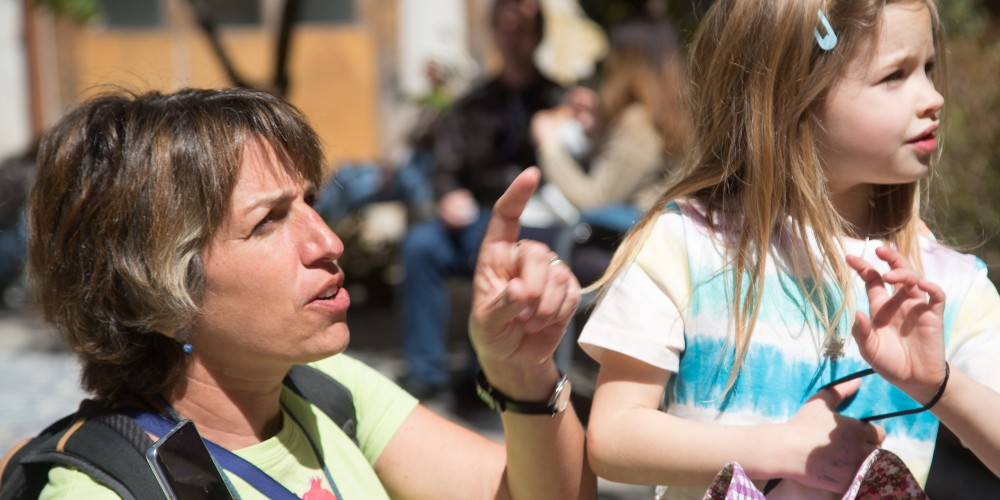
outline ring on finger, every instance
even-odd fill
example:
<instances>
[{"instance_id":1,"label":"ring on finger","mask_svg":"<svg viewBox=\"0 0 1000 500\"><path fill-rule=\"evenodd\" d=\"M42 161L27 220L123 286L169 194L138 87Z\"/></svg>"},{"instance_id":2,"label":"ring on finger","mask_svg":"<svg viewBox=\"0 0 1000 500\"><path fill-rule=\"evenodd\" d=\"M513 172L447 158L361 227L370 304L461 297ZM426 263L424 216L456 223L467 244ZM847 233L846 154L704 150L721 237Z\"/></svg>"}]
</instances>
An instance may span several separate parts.
<instances>
[{"instance_id":1,"label":"ring on finger","mask_svg":"<svg viewBox=\"0 0 1000 500\"><path fill-rule=\"evenodd\" d=\"M562 262L562 261L558 256L554 256L549 260L549 265L552 266L556 265Z\"/></svg>"}]
</instances>

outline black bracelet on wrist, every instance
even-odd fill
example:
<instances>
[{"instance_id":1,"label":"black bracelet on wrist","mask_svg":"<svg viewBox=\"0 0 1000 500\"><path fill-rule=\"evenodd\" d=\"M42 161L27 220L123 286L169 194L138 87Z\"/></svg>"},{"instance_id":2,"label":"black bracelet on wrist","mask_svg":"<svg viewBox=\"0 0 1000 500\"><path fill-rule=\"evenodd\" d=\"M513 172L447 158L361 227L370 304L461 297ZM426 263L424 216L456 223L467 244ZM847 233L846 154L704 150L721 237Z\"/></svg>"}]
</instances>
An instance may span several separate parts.
<instances>
[{"instance_id":1,"label":"black bracelet on wrist","mask_svg":"<svg viewBox=\"0 0 1000 500\"><path fill-rule=\"evenodd\" d=\"M928 403L918 408L911 409L860 418L861 421L867 422L900 416L908 415L923 412L932 408L940 399L943 395L950 377L950 366L946 361L945 366L945 374L937 392ZM829 389L844 382L876 373L873 369L869 368L833 381L823 386L820 390Z\"/></svg>"},{"instance_id":2,"label":"black bracelet on wrist","mask_svg":"<svg viewBox=\"0 0 1000 500\"><path fill-rule=\"evenodd\" d=\"M929 410L940 400L943 395L950 377L950 366L946 361L945 366L945 373L942 381L936 393L928 403L918 408L908 410L904 410L876 416L866 417L859 419L865 422L919 413Z\"/></svg>"}]
</instances>

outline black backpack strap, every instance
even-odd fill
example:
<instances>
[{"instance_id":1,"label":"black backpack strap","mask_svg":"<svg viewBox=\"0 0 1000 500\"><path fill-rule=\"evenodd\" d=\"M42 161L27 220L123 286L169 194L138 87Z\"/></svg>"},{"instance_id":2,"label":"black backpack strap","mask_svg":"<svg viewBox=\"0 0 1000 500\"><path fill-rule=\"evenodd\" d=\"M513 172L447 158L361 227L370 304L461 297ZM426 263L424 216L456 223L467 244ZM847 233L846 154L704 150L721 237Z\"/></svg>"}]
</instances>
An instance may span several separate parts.
<instances>
[{"instance_id":1,"label":"black backpack strap","mask_svg":"<svg viewBox=\"0 0 1000 500\"><path fill-rule=\"evenodd\" d=\"M116 413L93 401L85 400L77 413L68 416L55 423L14 453L6 470L0 493L0 499L36 498L48 482L48 470L55 465L69 466L87 474L125 499L164 498L163 493L144 457L145 451L153 442L130 417Z\"/></svg>"},{"instance_id":2,"label":"black backpack strap","mask_svg":"<svg viewBox=\"0 0 1000 500\"><path fill-rule=\"evenodd\" d=\"M285 386L304 399L321 410L348 435L354 443L358 445L356 411L353 401L353 397L349 389L337 380L316 368L308 365L294 365L284 380Z\"/></svg>"}]
</instances>

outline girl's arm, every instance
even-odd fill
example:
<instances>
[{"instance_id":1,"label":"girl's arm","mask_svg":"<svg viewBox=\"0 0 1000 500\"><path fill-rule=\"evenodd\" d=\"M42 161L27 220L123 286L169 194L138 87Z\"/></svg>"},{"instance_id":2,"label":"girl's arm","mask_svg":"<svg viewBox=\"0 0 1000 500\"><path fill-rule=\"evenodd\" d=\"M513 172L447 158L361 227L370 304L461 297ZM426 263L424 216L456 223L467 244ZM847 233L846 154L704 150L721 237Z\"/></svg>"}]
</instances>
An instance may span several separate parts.
<instances>
[{"instance_id":1,"label":"girl's arm","mask_svg":"<svg viewBox=\"0 0 1000 500\"><path fill-rule=\"evenodd\" d=\"M840 415L832 410L845 398L857 390L858 380L816 394L788 423L746 426L712 424L684 420L658 410L664 387L670 378L670 373L614 351L605 351L601 361L601 368L588 428L588 452L591 465L599 476L615 481L640 484L684 486L707 485L728 461L737 461L753 480L787 478L811 487L836 492L845 492L862 461L885 438L882 428Z\"/></svg>"},{"instance_id":2,"label":"girl's arm","mask_svg":"<svg viewBox=\"0 0 1000 500\"><path fill-rule=\"evenodd\" d=\"M945 295L940 287L923 279L903 256L892 248L877 248L876 255L890 265L890 271L882 275L863 259L849 255L846 260L864 280L870 305L869 315L857 312L853 332L862 355L880 375L921 404L928 404L942 388L945 375L945 354L943 324ZM1000 408L1000 394L967 376L955 367L951 367L950 376L940 398L930 410L996 474L1000 475L1000 428L994 424ZM886 285L892 286L891 292Z\"/></svg>"}]
</instances>

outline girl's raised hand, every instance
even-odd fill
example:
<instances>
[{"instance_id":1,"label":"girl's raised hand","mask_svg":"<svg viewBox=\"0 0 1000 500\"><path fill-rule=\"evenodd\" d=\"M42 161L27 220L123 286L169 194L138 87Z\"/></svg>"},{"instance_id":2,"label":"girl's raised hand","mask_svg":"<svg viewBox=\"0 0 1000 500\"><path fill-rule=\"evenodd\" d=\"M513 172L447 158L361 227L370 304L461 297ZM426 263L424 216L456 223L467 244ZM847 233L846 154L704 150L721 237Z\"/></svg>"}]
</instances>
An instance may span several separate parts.
<instances>
[{"instance_id":1,"label":"girl's raised hand","mask_svg":"<svg viewBox=\"0 0 1000 500\"><path fill-rule=\"evenodd\" d=\"M876 248L876 255L891 267L883 276L861 257L847 255L847 262L864 281L869 302L869 316L857 311L852 334L858 343L861 354L876 372L922 404L927 404L938 390L945 375L945 364L943 330L944 292L939 286L923 279L906 259L896 250L885 247Z\"/></svg>"}]
</instances>

